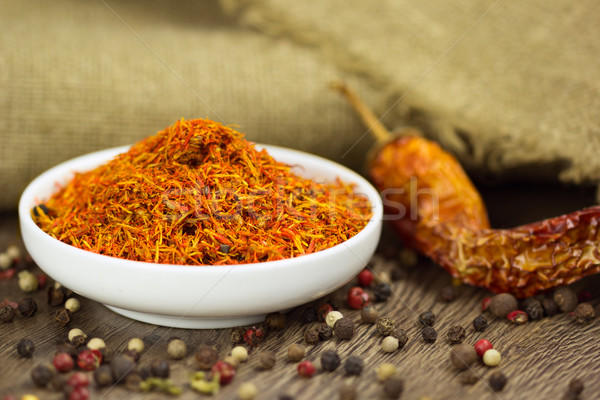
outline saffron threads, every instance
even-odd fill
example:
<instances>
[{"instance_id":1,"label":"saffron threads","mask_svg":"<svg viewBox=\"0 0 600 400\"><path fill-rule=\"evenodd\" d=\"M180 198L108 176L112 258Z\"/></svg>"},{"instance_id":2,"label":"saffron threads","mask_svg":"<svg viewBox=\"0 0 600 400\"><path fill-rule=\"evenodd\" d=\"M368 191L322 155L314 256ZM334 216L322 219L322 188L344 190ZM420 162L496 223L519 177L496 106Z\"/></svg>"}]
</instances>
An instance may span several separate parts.
<instances>
[{"instance_id":1,"label":"saffron threads","mask_svg":"<svg viewBox=\"0 0 600 400\"><path fill-rule=\"evenodd\" d=\"M132 260L168 264L213 265L263 262L290 258L330 248L356 235L367 223L372 213L367 197L353 192L353 185L341 182L323 183L300 177L293 173L290 166L274 160L265 150L258 150L237 131L210 120L179 120L172 126L135 144L127 151L91 171L76 174L72 180L44 203L44 207L36 206L31 215L40 228L56 239L79 248L100 254Z\"/></svg>"}]
</instances>

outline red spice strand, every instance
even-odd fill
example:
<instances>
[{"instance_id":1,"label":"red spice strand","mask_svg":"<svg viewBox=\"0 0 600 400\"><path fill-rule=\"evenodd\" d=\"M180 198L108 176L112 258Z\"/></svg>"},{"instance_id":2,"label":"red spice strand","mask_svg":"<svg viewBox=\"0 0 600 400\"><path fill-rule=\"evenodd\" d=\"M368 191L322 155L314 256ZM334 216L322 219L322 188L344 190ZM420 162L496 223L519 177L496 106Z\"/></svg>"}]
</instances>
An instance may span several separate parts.
<instances>
[{"instance_id":1,"label":"red spice strand","mask_svg":"<svg viewBox=\"0 0 600 400\"><path fill-rule=\"evenodd\" d=\"M366 225L371 214L368 199L352 194L353 186L338 182L322 184L297 177L287 165L276 161L264 150L259 151L238 132L210 120L181 120L169 128L143 140L105 164L89 172L77 174L71 182L46 202L50 215L34 218L39 226L52 236L71 245L98 253L133 260L177 264L232 264L267 261L288 258L329 248L356 234ZM227 254L220 251L220 245L231 246Z\"/></svg>"}]
</instances>

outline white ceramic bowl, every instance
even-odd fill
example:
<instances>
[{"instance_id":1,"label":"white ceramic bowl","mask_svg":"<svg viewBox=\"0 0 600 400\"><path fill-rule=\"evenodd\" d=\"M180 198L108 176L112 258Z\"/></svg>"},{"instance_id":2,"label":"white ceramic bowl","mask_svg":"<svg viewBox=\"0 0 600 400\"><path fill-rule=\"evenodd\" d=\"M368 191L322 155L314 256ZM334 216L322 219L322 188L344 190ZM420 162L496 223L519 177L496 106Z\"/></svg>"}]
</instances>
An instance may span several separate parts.
<instances>
[{"instance_id":1,"label":"white ceramic bowl","mask_svg":"<svg viewBox=\"0 0 600 400\"><path fill-rule=\"evenodd\" d=\"M56 189L56 185L68 182L76 171L86 171L107 161L117 154L126 151L127 147L114 148L85 155L63 163L45 172L30 183L23 193L19 205L20 226L25 246L36 263L51 277L80 295L102 303L114 311L133 319L159 325L186 328L220 328L245 325L261 321L267 313L285 310L314 300L344 285L362 269L373 255L381 234L382 204L377 191L363 178L351 170L326 159L298 151L271 146L262 146L277 160L294 166L295 173L312 179L331 180L336 177L357 184L356 192L367 195L373 207L373 217L362 231L345 242L326 250L285 260L229 266L183 266L147 263L121 259L92 253L61 242L44 233L33 221L30 214L32 207L50 196Z\"/></svg>"}]
</instances>

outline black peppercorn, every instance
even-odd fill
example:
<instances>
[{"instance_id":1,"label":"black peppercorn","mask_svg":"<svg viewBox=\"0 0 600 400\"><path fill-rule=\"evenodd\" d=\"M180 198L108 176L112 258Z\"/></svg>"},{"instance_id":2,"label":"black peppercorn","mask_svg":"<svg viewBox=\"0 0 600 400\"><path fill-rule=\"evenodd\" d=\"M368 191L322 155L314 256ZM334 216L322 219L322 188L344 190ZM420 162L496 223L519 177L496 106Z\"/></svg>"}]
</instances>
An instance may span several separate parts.
<instances>
[{"instance_id":1,"label":"black peppercorn","mask_svg":"<svg viewBox=\"0 0 600 400\"><path fill-rule=\"evenodd\" d=\"M325 323L321 323L316 327L319 336L319 340L321 341L325 341L331 339L333 335L333 329L330 327Z\"/></svg>"},{"instance_id":2,"label":"black peppercorn","mask_svg":"<svg viewBox=\"0 0 600 400\"><path fill-rule=\"evenodd\" d=\"M492 390L497 391L501 391L505 386L507 382L507 377L500 371L496 371L491 374L491 375L489 379L489 385Z\"/></svg>"},{"instance_id":3,"label":"black peppercorn","mask_svg":"<svg viewBox=\"0 0 600 400\"><path fill-rule=\"evenodd\" d=\"M460 326L453 326L448 330L447 335L448 341L452 344L459 344L463 342L466 337L466 332L464 328Z\"/></svg>"},{"instance_id":4,"label":"black peppercorn","mask_svg":"<svg viewBox=\"0 0 600 400\"><path fill-rule=\"evenodd\" d=\"M244 339L243 339L245 331L242 327L233 327L230 334L230 339L233 344L241 343Z\"/></svg>"},{"instance_id":5,"label":"black peppercorn","mask_svg":"<svg viewBox=\"0 0 600 400\"><path fill-rule=\"evenodd\" d=\"M30 317L34 315L36 313L37 309L37 304L35 300L33 298L29 297L25 297L20 300L18 304L18 309L20 314L24 317Z\"/></svg>"},{"instance_id":6,"label":"black peppercorn","mask_svg":"<svg viewBox=\"0 0 600 400\"><path fill-rule=\"evenodd\" d=\"M580 303L575 308L573 313L576 321L581 324L587 324L591 322L595 317L595 312L594 308L591 304L587 303Z\"/></svg>"},{"instance_id":7,"label":"black peppercorn","mask_svg":"<svg viewBox=\"0 0 600 400\"><path fill-rule=\"evenodd\" d=\"M153 360L150 366L150 371L152 376L160 378L168 378L170 374L170 367L169 363L165 360L161 359L157 359Z\"/></svg>"},{"instance_id":8,"label":"black peppercorn","mask_svg":"<svg viewBox=\"0 0 600 400\"><path fill-rule=\"evenodd\" d=\"M486 317L482 315L479 315L474 319L472 323L475 330L475 331L479 332L483 332L487 328L488 322Z\"/></svg>"},{"instance_id":9,"label":"black peppercorn","mask_svg":"<svg viewBox=\"0 0 600 400\"><path fill-rule=\"evenodd\" d=\"M258 367L265 370L269 370L273 367L276 362L276 358L274 354L270 351L262 351L258 356Z\"/></svg>"},{"instance_id":10,"label":"black peppercorn","mask_svg":"<svg viewBox=\"0 0 600 400\"><path fill-rule=\"evenodd\" d=\"M529 320L537 320L541 319L544 315L544 311L543 307L541 303L538 299L532 298L527 298L523 303L523 309L528 315Z\"/></svg>"},{"instance_id":11,"label":"black peppercorn","mask_svg":"<svg viewBox=\"0 0 600 400\"><path fill-rule=\"evenodd\" d=\"M558 307L552 298L544 298L542 301L542 306L544 310L546 316L550 317L555 315L559 312Z\"/></svg>"},{"instance_id":12,"label":"black peppercorn","mask_svg":"<svg viewBox=\"0 0 600 400\"><path fill-rule=\"evenodd\" d=\"M372 291L373 295L376 302L383 302L388 300L392 293L392 291L390 287L387 283L381 282L372 287Z\"/></svg>"},{"instance_id":13,"label":"black peppercorn","mask_svg":"<svg viewBox=\"0 0 600 400\"><path fill-rule=\"evenodd\" d=\"M376 322L379 315L379 313L376 308L372 305L367 305L361 309L361 318L363 322L367 323L372 324Z\"/></svg>"},{"instance_id":14,"label":"black peppercorn","mask_svg":"<svg viewBox=\"0 0 600 400\"><path fill-rule=\"evenodd\" d=\"M335 350L327 350L322 353L321 358L321 363L323 370L328 371L333 371L339 367L340 363L340 358L338 354Z\"/></svg>"},{"instance_id":15,"label":"black peppercorn","mask_svg":"<svg viewBox=\"0 0 600 400\"><path fill-rule=\"evenodd\" d=\"M128 356L124 355L118 355L110 362L110 366L115 383L122 381L135 369L135 364L132 358Z\"/></svg>"},{"instance_id":16,"label":"black peppercorn","mask_svg":"<svg viewBox=\"0 0 600 400\"><path fill-rule=\"evenodd\" d=\"M344 340L348 340L354 336L355 329L355 325L352 319L347 317L343 317L336 321L333 328L334 333L337 338Z\"/></svg>"},{"instance_id":17,"label":"black peppercorn","mask_svg":"<svg viewBox=\"0 0 600 400\"><path fill-rule=\"evenodd\" d=\"M435 314L431 311L427 311L422 313L419 315L419 322L424 326L433 326L433 325L435 321Z\"/></svg>"},{"instance_id":18,"label":"black peppercorn","mask_svg":"<svg viewBox=\"0 0 600 400\"><path fill-rule=\"evenodd\" d=\"M319 333L316 329L312 328L311 329L307 329L304 335L304 339L307 344L317 344L319 341Z\"/></svg>"},{"instance_id":19,"label":"black peppercorn","mask_svg":"<svg viewBox=\"0 0 600 400\"><path fill-rule=\"evenodd\" d=\"M214 348L204 345L199 348L195 354L195 360L197 365L200 370L210 370L217 360L218 356Z\"/></svg>"},{"instance_id":20,"label":"black peppercorn","mask_svg":"<svg viewBox=\"0 0 600 400\"><path fill-rule=\"evenodd\" d=\"M302 311L301 316L301 320L302 324L306 324L310 323L315 322L318 320L318 313L316 308L312 307L307 307Z\"/></svg>"},{"instance_id":21,"label":"black peppercorn","mask_svg":"<svg viewBox=\"0 0 600 400\"><path fill-rule=\"evenodd\" d=\"M17 347L17 351L21 357L29 358L32 356L35 349L35 345L34 344L31 340L27 339L21 339L17 344L16 349Z\"/></svg>"},{"instance_id":22,"label":"black peppercorn","mask_svg":"<svg viewBox=\"0 0 600 400\"><path fill-rule=\"evenodd\" d=\"M284 328L286 324L286 317L283 313L277 312L273 313L271 313L266 315L265 320L265 325L271 330L280 330Z\"/></svg>"},{"instance_id":23,"label":"black peppercorn","mask_svg":"<svg viewBox=\"0 0 600 400\"><path fill-rule=\"evenodd\" d=\"M68 325L71 321L72 315L71 311L65 308L61 309L60 309L55 312L54 317L55 321L59 323L60 325L64 326Z\"/></svg>"},{"instance_id":24,"label":"black peppercorn","mask_svg":"<svg viewBox=\"0 0 600 400\"><path fill-rule=\"evenodd\" d=\"M54 373L52 368L49 365L41 364L33 368L31 372L31 376L32 380L36 386L41 387L41 388L46 387L53 377Z\"/></svg>"},{"instance_id":25,"label":"black peppercorn","mask_svg":"<svg viewBox=\"0 0 600 400\"><path fill-rule=\"evenodd\" d=\"M437 333L435 329L430 326L426 326L422 329L421 333L424 341L428 343L433 343L436 341L437 337Z\"/></svg>"},{"instance_id":26,"label":"black peppercorn","mask_svg":"<svg viewBox=\"0 0 600 400\"><path fill-rule=\"evenodd\" d=\"M364 360L357 356L349 356L346 360L344 367L346 372L351 375L360 375L362 372L364 365Z\"/></svg>"},{"instance_id":27,"label":"black peppercorn","mask_svg":"<svg viewBox=\"0 0 600 400\"><path fill-rule=\"evenodd\" d=\"M500 318L506 318L509 313L518 309L518 302L514 295L507 293L502 293L496 295L491 298L489 304L488 309L495 317Z\"/></svg>"},{"instance_id":28,"label":"black peppercorn","mask_svg":"<svg viewBox=\"0 0 600 400\"><path fill-rule=\"evenodd\" d=\"M397 399L401 396L404 386L404 381L398 376L394 376L387 379L386 380L383 385L383 389L385 394L388 399Z\"/></svg>"},{"instance_id":29,"label":"black peppercorn","mask_svg":"<svg viewBox=\"0 0 600 400\"><path fill-rule=\"evenodd\" d=\"M64 292L61 287L57 287L54 285L50 285L47 290L46 292L47 296L47 301L50 306L59 306L63 304L65 300L65 296Z\"/></svg>"},{"instance_id":30,"label":"black peppercorn","mask_svg":"<svg viewBox=\"0 0 600 400\"><path fill-rule=\"evenodd\" d=\"M93 376L96 383L98 387L106 387L112 385L114 381L113 379L112 370L109 365L102 365L94 370Z\"/></svg>"},{"instance_id":31,"label":"black peppercorn","mask_svg":"<svg viewBox=\"0 0 600 400\"><path fill-rule=\"evenodd\" d=\"M0 307L0 319L1 321L6 323L10 322L14 319L15 315L15 311L11 306L7 305L6 306Z\"/></svg>"},{"instance_id":32,"label":"black peppercorn","mask_svg":"<svg viewBox=\"0 0 600 400\"><path fill-rule=\"evenodd\" d=\"M396 328L396 323L391 319L387 317L381 317L377 319L376 324L376 328L379 334L385 336L391 336Z\"/></svg>"},{"instance_id":33,"label":"black peppercorn","mask_svg":"<svg viewBox=\"0 0 600 400\"><path fill-rule=\"evenodd\" d=\"M454 286L450 285L446 286L441 289L438 295L439 300L443 302L451 302L455 300L457 296L456 290Z\"/></svg>"},{"instance_id":34,"label":"black peppercorn","mask_svg":"<svg viewBox=\"0 0 600 400\"><path fill-rule=\"evenodd\" d=\"M578 297L574 290L567 286L563 286L556 289L553 294L553 299L556 304L561 311L567 313L572 312L578 304Z\"/></svg>"},{"instance_id":35,"label":"black peppercorn","mask_svg":"<svg viewBox=\"0 0 600 400\"><path fill-rule=\"evenodd\" d=\"M397 328L392 332L391 336L397 339L398 341L398 347L399 349L403 348L406 344L408 340L408 336L406 332L401 328Z\"/></svg>"},{"instance_id":36,"label":"black peppercorn","mask_svg":"<svg viewBox=\"0 0 600 400\"><path fill-rule=\"evenodd\" d=\"M568 391L569 391L577 395L581 394L584 388L584 386L583 382L579 379L578 378L574 378L569 382Z\"/></svg>"}]
</instances>

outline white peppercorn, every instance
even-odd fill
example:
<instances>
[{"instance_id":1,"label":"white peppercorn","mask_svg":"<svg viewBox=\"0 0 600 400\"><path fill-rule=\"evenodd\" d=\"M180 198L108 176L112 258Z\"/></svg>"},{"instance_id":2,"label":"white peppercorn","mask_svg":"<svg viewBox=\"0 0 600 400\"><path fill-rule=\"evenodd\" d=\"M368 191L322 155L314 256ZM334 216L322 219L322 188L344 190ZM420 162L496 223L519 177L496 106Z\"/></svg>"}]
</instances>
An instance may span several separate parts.
<instances>
[{"instance_id":1,"label":"white peppercorn","mask_svg":"<svg viewBox=\"0 0 600 400\"><path fill-rule=\"evenodd\" d=\"M82 338L87 338L87 336L81 329L77 328L74 328L70 330L68 334L68 338L69 342L72 342L73 341L75 337L80 336L84 337Z\"/></svg>"},{"instance_id":2,"label":"white peppercorn","mask_svg":"<svg viewBox=\"0 0 600 400\"><path fill-rule=\"evenodd\" d=\"M395 351L399 348L399 343L398 339L392 336L387 336L382 340L381 344L381 348L384 352L391 353Z\"/></svg>"},{"instance_id":3,"label":"white peppercorn","mask_svg":"<svg viewBox=\"0 0 600 400\"><path fill-rule=\"evenodd\" d=\"M20 248L16 245L13 244L8 247L5 252L11 261L11 262L19 258L20 258L21 254Z\"/></svg>"},{"instance_id":4,"label":"white peppercorn","mask_svg":"<svg viewBox=\"0 0 600 400\"><path fill-rule=\"evenodd\" d=\"M254 399L257 395L258 394L258 390L256 386L252 383L250 382L243 382L239 387L237 393L238 398L241 400L250 400Z\"/></svg>"},{"instance_id":5,"label":"white peppercorn","mask_svg":"<svg viewBox=\"0 0 600 400\"><path fill-rule=\"evenodd\" d=\"M135 337L137 338L133 338L128 342L127 349L131 351L134 351L140 354L142 353L145 347L145 345L142 339ZM89 343L88 346L89 348Z\"/></svg>"},{"instance_id":6,"label":"white peppercorn","mask_svg":"<svg viewBox=\"0 0 600 400\"><path fill-rule=\"evenodd\" d=\"M96 337L91 339L90 339L87 344L87 347L92 350L98 350L102 349L106 347L105 342L101 339Z\"/></svg>"},{"instance_id":7,"label":"white peppercorn","mask_svg":"<svg viewBox=\"0 0 600 400\"><path fill-rule=\"evenodd\" d=\"M12 261L10 257L6 252L2 252L1 254L0 252L0 269L5 270L9 268L12 264Z\"/></svg>"},{"instance_id":8,"label":"white peppercorn","mask_svg":"<svg viewBox=\"0 0 600 400\"><path fill-rule=\"evenodd\" d=\"M38 289L39 283L35 275L29 271L25 270L18 273L18 283L19 287L23 292L28 293L36 291Z\"/></svg>"},{"instance_id":9,"label":"white peppercorn","mask_svg":"<svg viewBox=\"0 0 600 400\"><path fill-rule=\"evenodd\" d=\"M66 300L64 307L72 313L78 312L81 306L79 299L73 297Z\"/></svg>"},{"instance_id":10,"label":"white peppercorn","mask_svg":"<svg viewBox=\"0 0 600 400\"><path fill-rule=\"evenodd\" d=\"M343 314L341 312L337 311L331 311L327 314L326 318L326 322L329 327L333 328L335 324L339 319L343 318Z\"/></svg>"},{"instance_id":11,"label":"white peppercorn","mask_svg":"<svg viewBox=\"0 0 600 400\"><path fill-rule=\"evenodd\" d=\"M486 350L483 356L483 361L485 365L491 367L495 367L499 365L501 361L501 354L498 350L494 349L490 349Z\"/></svg>"},{"instance_id":12,"label":"white peppercorn","mask_svg":"<svg viewBox=\"0 0 600 400\"><path fill-rule=\"evenodd\" d=\"M380 382L383 382L389 378L397 373L397 369L396 366L390 363L384 363L376 367L376 373L377 377Z\"/></svg>"},{"instance_id":13,"label":"white peppercorn","mask_svg":"<svg viewBox=\"0 0 600 400\"><path fill-rule=\"evenodd\" d=\"M236 346L231 350L231 354L234 358L240 362L244 362L247 361L248 357L248 352L246 348L242 346Z\"/></svg>"},{"instance_id":14,"label":"white peppercorn","mask_svg":"<svg viewBox=\"0 0 600 400\"><path fill-rule=\"evenodd\" d=\"M168 342L167 348L167 352L170 358L175 359L183 359L187 354L187 345L180 339L176 338Z\"/></svg>"}]
</instances>

